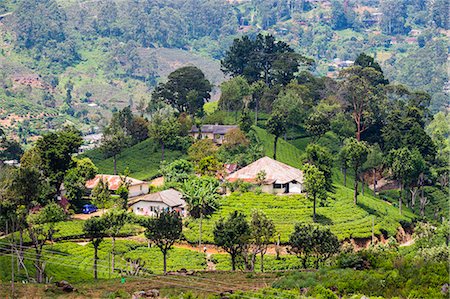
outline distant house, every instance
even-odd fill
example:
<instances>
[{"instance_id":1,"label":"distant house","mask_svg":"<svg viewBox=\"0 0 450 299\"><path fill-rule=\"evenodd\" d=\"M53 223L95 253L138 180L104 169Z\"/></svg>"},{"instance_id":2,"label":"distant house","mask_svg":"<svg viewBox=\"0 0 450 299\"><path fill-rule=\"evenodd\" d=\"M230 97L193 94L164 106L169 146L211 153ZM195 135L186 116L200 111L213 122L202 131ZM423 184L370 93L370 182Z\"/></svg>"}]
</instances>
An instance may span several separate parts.
<instances>
[{"instance_id":1,"label":"distant house","mask_svg":"<svg viewBox=\"0 0 450 299\"><path fill-rule=\"evenodd\" d=\"M302 193L304 189L303 184L303 171L267 157L264 157L235 172L228 176L226 180L230 182L235 182L239 180L245 182L253 183L254 184L258 183L258 174L265 172L265 177L261 186L263 192L280 194L283 193Z\"/></svg>"},{"instance_id":2,"label":"distant house","mask_svg":"<svg viewBox=\"0 0 450 299\"><path fill-rule=\"evenodd\" d=\"M148 194L141 196L136 197L129 201L129 206L135 214L140 215L150 216L154 216L160 211L165 210L172 211L176 211L185 217L185 202L181 193L173 189L169 189L160 192Z\"/></svg>"},{"instance_id":3,"label":"distant house","mask_svg":"<svg viewBox=\"0 0 450 299\"><path fill-rule=\"evenodd\" d=\"M118 175L97 174L92 180L87 181L85 185L87 189L91 190L95 188L102 178L104 183L108 182L109 190L114 191L118 189L122 182L122 178ZM147 194L149 191L149 187L147 182L135 179L130 177L126 177L125 179L129 184L129 198L135 197L141 195Z\"/></svg>"},{"instance_id":4,"label":"distant house","mask_svg":"<svg viewBox=\"0 0 450 299\"><path fill-rule=\"evenodd\" d=\"M192 126L190 133L190 137L191 136L195 139L205 139L207 138L213 140L213 142L220 145L224 142L224 135L232 129L238 128L238 126L234 125L221 125L215 124L217 125L202 125L199 130L199 128L195 126Z\"/></svg>"}]
</instances>

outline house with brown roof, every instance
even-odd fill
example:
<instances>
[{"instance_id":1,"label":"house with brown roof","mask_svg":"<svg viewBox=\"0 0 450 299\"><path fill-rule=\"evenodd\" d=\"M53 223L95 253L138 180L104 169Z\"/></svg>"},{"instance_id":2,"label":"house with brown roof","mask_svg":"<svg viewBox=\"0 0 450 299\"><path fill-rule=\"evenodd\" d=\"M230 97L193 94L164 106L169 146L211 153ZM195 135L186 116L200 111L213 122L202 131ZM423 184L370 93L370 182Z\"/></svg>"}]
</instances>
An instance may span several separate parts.
<instances>
[{"instance_id":1,"label":"house with brown roof","mask_svg":"<svg viewBox=\"0 0 450 299\"><path fill-rule=\"evenodd\" d=\"M282 194L283 193L301 193L304 191L303 180L303 172L300 170L278 161L272 159L266 156L229 175L226 180L230 182L242 181L254 184L261 184L262 191L268 193ZM261 178L261 174L265 175Z\"/></svg>"},{"instance_id":2,"label":"house with brown roof","mask_svg":"<svg viewBox=\"0 0 450 299\"><path fill-rule=\"evenodd\" d=\"M93 179L87 181L85 185L87 189L91 191L99 182L101 178L104 183L108 183L109 191L115 191L119 188L122 183L123 178L129 185L129 198L135 197L141 195L147 194L149 191L149 187L147 182L139 180L134 178L128 177L122 177L118 175L97 174Z\"/></svg>"},{"instance_id":3,"label":"house with brown roof","mask_svg":"<svg viewBox=\"0 0 450 299\"><path fill-rule=\"evenodd\" d=\"M158 212L165 210L168 211L175 211L179 212L183 216L185 216L185 206L186 204L181 193L173 189L169 189L160 192L148 194L136 197L129 201L128 205L133 212L138 215L151 216L156 216Z\"/></svg>"},{"instance_id":4,"label":"house with brown roof","mask_svg":"<svg viewBox=\"0 0 450 299\"><path fill-rule=\"evenodd\" d=\"M190 137L191 136L195 139L209 139L213 140L214 143L221 145L224 141L225 134L231 130L232 129L238 128L238 126L234 125L220 125L216 124L214 125L203 125L199 128L196 126L192 126L190 133Z\"/></svg>"}]
</instances>

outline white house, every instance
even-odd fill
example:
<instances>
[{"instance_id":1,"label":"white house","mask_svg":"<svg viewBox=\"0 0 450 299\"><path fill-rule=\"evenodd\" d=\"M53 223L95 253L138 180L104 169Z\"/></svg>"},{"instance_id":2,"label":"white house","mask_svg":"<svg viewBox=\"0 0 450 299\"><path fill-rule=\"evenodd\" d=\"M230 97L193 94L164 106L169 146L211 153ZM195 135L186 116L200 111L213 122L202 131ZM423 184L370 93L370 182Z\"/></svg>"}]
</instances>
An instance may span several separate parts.
<instances>
[{"instance_id":1,"label":"white house","mask_svg":"<svg viewBox=\"0 0 450 299\"><path fill-rule=\"evenodd\" d=\"M303 184L303 172L300 170L278 161L272 159L268 157L264 157L231 174L226 179L227 181L232 182L241 181L255 184L258 183L258 175L264 172L265 176L261 186L263 192L280 194L281 193L302 193L304 189Z\"/></svg>"},{"instance_id":2,"label":"white house","mask_svg":"<svg viewBox=\"0 0 450 299\"><path fill-rule=\"evenodd\" d=\"M179 212L183 216L185 216L185 206L186 204L181 193L173 189L169 189L160 192L148 194L134 198L128 202L129 206L135 214L139 215L152 216L156 216L157 213L162 210L175 211Z\"/></svg>"},{"instance_id":3,"label":"white house","mask_svg":"<svg viewBox=\"0 0 450 299\"><path fill-rule=\"evenodd\" d=\"M87 181L85 185L87 189L92 190L99 182L102 178L104 183L108 182L109 190L111 191L115 191L119 188L122 183L122 179L125 179L129 186L129 198L130 198L146 194L149 192L149 187L147 182L128 177L125 178L118 175L97 174L92 180Z\"/></svg>"}]
</instances>

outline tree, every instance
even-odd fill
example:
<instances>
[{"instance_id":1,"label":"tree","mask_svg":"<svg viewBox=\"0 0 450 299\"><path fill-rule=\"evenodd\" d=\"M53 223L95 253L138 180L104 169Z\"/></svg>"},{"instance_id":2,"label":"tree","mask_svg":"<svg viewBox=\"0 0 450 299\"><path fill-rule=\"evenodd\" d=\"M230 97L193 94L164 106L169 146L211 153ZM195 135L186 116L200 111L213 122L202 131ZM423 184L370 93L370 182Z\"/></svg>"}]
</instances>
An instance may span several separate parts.
<instances>
[{"instance_id":1,"label":"tree","mask_svg":"<svg viewBox=\"0 0 450 299\"><path fill-rule=\"evenodd\" d=\"M0 132L0 148L3 148L0 152L0 163L5 160L20 160L20 157L24 154L23 150L18 142L14 140L9 140L5 137L7 136L2 136Z\"/></svg>"},{"instance_id":2,"label":"tree","mask_svg":"<svg viewBox=\"0 0 450 299\"><path fill-rule=\"evenodd\" d=\"M313 201L313 221L316 222L316 205L317 197L322 198L326 197L325 181L325 177L322 171L319 170L316 166L312 165L306 164L304 173L305 175L304 180L305 188L307 192L307 197Z\"/></svg>"},{"instance_id":3,"label":"tree","mask_svg":"<svg viewBox=\"0 0 450 299\"><path fill-rule=\"evenodd\" d=\"M202 219L211 215L219 208L219 199L220 197L217 192L219 185L218 181L216 179L207 177L198 177L185 181L181 189L182 193L187 205L187 209L191 217L199 219L199 249L201 248L202 232Z\"/></svg>"},{"instance_id":4,"label":"tree","mask_svg":"<svg viewBox=\"0 0 450 299\"><path fill-rule=\"evenodd\" d=\"M317 167L323 174L325 179L325 184L324 186L326 190L331 191L332 189L332 176L333 158L328 149L317 144L310 144L305 148L306 156L306 162Z\"/></svg>"},{"instance_id":5,"label":"tree","mask_svg":"<svg viewBox=\"0 0 450 299\"><path fill-rule=\"evenodd\" d=\"M272 220L268 219L266 215L262 211L254 210L252 213L250 224L250 229L251 233L250 240L252 247L251 270L254 270L256 255L260 254L261 261L260 268L261 272L264 272L264 261L263 263L264 255L266 254L268 246L271 242L274 236L276 231L275 226Z\"/></svg>"},{"instance_id":6,"label":"tree","mask_svg":"<svg viewBox=\"0 0 450 299\"><path fill-rule=\"evenodd\" d=\"M286 84L293 78L293 74L297 72L301 63L310 63L310 60L298 54L294 53L294 51L287 43L280 41L276 42L272 35L266 35L258 34L254 40L245 35L240 39L235 39L232 45L221 62L222 69L226 74L230 74L234 77L239 76L243 76L251 84L259 80L263 80L265 84L270 86L276 84Z\"/></svg>"},{"instance_id":7,"label":"tree","mask_svg":"<svg viewBox=\"0 0 450 299\"><path fill-rule=\"evenodd\" d=\"M244 97L250 97L251 93L251 89L249 84L243 76L232 77L230 80L224 82L220 85L221 91L221 95L219 101L219 106L223 109L229 111L234 111L237 119L237 113L243 109L244 105Z\"/></svg>"},{"instance_id":8,"label":"tree","mask_svg":"<svg viewBox=\"0 0 450 299\"><path fill-rule=\"evenodd\" d=\"M378 106L381 105L381 101L379 93L379 89L375 88L374 81L378 83L380 75L382 74L371 67L361 68L359 65L340 71L340 76L343 80L340 85L339 91L347 109L351 114L356 126L356 137L359 142L361 139L361 134L369 128L374 123L377 118Z\"/></svg>"},{"instance_id":9,"label":"tree","mask_svg":"<svg viewBox=\"0 0 450 299\"><path fill-rule=\"evenodd\" d=\"M201 159L194 168L196 173L203 176L214 176L219 172L223 170L223 163L222 163L214 156L208 156L206 157Z\"/></svg>"},{"instance_id":10,"label":"tree","mask_svg":"<svg viewBox=\"0 0 450 299\"><path fill-rule=\"evenodd\" d=\"M285 122L284 117L280 112L274 112L269 118L266 123L267 129L269 133L274 135L273 156L274 160L276 160L277 146L277 144L279 137L283 135L286 131L286 126Z\"/></svg>"},{"instance_id":11,"label":"tree","mask_svg":"<svg viewBox=\"0 0 450 299\"><path fill-rule=\"evenodd\" d=\"M111 209L106 213L102 216L105 222L106 230L106 234L112 238L111 255L112 253L111 269L114 273L115 267L115 242L116 238L125 224L130 222L132 217L129 212L122 209Z\"/></svg>"},{"instance_id":12,"label":"tree","mask_svg":"<svg viewBox=\"0 0 450 299\"><path fill-rule=\"evenodd\" d=\"M148 121L141 117L133 115L130 107L128 106L121 110L114 113L112 117L110 122L109 129L114 132L121 131L127 136L131 144L135 144L144 140L148 138Z\"/></svg>"},{"instance_id":13,"label":"tree","mask_svg":"<svg viewBox=\"0 0 450 299\"><path fill-rule=\"evenodd\" d=\"M311 257L315 257L315 267L317 268L319 264L324 262L339 251L340 244L337 237L327 228L322 229L316 225L306 224L296 224L293 233L290 235L289 242L290 247L289 252L297 255L302 261L303 268L307 268Z\"/></svg>"},{"instance_id":14,"label":"tree","mask_svg":"<svg viewBox=\"0 0 450 299\"><path fill-rule=\"evenodd\" d=\"M204 73L196 67L192 66L188 66L177 69L168 76L168 81L165 83L160 83L153 93L152 98L156 100L161 100L169 104L180 112L187 112L193 115L197 114L201 115L203 112L203 104L210 99L211 85L209 81L205 77Z\"/></svg>"},{"instance_id":15,"label":"tree","mask_svg":"<svg viewBox=\"0 0 450 299\"><path fill-rule=\"evenodd\" d=\"M36 283L44 283L45 264L42 261L42 253L43 247L47 241L52 240L54 232L56 232L55 227L55 223L65 220L66 216L62 208L55 203L50 203L37 212L29 214L26 220L28 233L35 251L35 261L34 263L36 271Z\"/></svg>"},{"instance_id":16,"label":"tree","mask_svg":"<svg viewBox=\"0 0 450 299\"><path fill-rule=\"evenodd\" d=\"M238 147L247 147L250 143L243 131L242 130L238 128L233 128L235 129L231 129L224 135L224 139L223 146L230 150L234 149Z\"/></svg>"},{"instance_id":17,"label":"tree","mask_svg":"<svg viewBox=\"0 0 450 299\"><path fill-rule=\"evenodd\" d=\"M180 125L175 117L171 116L167 117L161 113L156 113L153 117L150 123L149 127L149 131L150 137L159 143L161 147L161 161L164 161L165 146L169 143L173 142L177 137L180 130Z\"/></svg>"},{"instance_id":18,"label":"tree","mask_svg":"<svg viewBox=\"0 0 450 299\"><path fill-rule=\"evenodd\" d=\"M109 189L109 185L108 181L104 181L103 177L100 177L98 184L94 187L91 194L91 198L93 203L100 208L104 209L110 200L111 198L110 190Z\"/></svg>"},{"instance_id":19,"label":"tree","mask_svg":"<svg viewBox=\"0 0 450 299\"><path fill-rule=\"evenodd\" d=\"M183 183L189 179L194 173L194 167L192 163L188 161L183 159L178 159L180 160L176 160L169 164L162 162L160 168L160 172L164 179L165 183Z\"/></svg>"},{"instance_id":20,"label":"tree","mask_svg":"<svg viewBox=\"0 0 450 299\"><path fill-rule=\"evenodd\" d=\"M189 158L192 162L198 162L202 159L209 156L216 156L218 148L217 147L211 139L200 139L202 140L198 140L191 145L188 150L188 154Z\"/></svg>"},{"instance_id":21,"label":"tree","mask_svg":"<svg viewBox=\"0 0 450 299\"><path fill-rule=\"evenodd\" d=\"M305 128L308 133L312 136L312 142L317 142L326 132L330 130L330 121L328 115L317 111L312 113L308 116L308 117L305 122Z\"/></svg>"},{"instance_id":22,"label":"tree","mask_svg":"<svg viewBox=\"0 0 450 299\"><path fill-rule=\"evenodd\" d=\"M182 220L180 216L177 212L173 211L169 212L167 211L163 211L156 216L157 217L147 219L143 222L143 226L146 228L145 233L146 238L155 244L161 251L163 255L163 270L165 275L167 272L167 255L168 251L172 249L173 245L176 241L180 240L182 235Z\"/></svg>"},{"instance_id":23,"label":"tree","mask_svg":"<svg viewBox=\"0 0 450 299\"><path fill-rule=\"evenodd\" d=\"M91 217L85 221L83 227L83 231L90 240L94 248L94 279L97 280L98 278L98 272L97 268L98 258L98 248L106 234L108 228L104 217Z\"/></svg>"},{"instance_id":24,"label":"tree","mask_svg":"<svg viewBox=\"0 0 450 299\"><path fill-rule=\"evenodd\" d=\"M399 200L399 209L401 215L402 213L403 192L406 181L408 177L414 170L414 160L413 156L411 152L408 148L404 147L396 150L391 150L386 158L385 163L390 170L394 179L398 180L400 189Z\"/></svg>"},{"instance_id":25,"label":"tree","mask_svg":"<svg viewBox=\"0 0 450 299\"><path fill-rule=\"evenodd\" d=\"M369 149L367 145L364 141L359 141L354 138L349 138L345 140L343 150L343 154L346 158L349 164L352 168L354 172L354 204L357 205L358 187L358 182L359 172L363 164L366 162Z\"/></svg>"},{"instance_id":26,"label":"tree","mask_svg":"<svg viewBox=\"0 0 450 299\"><path fill-rule=\"evenodd\" d=\"M240 130L246 133L249 133L253 124L253 121L250 116L249 111L247 108L245 108L242 113L239 119L239 122L238 122Z\"/></svg>"},{"instance_id":27,"label":"tree","mask_svg":"<svg viewBox=\"0 0 450 299\"><path fill-rule=\"evenodd\" d=\"M66 173L64 178L64 182L65 194L69 201L76 201L81 199L86 189L85 185L86 181L94 178L98 171L97 167L93 163L89 158L81 158L83 159L72 158L74 167L70 168Z\"/></svg>"},{"instance_id":28,"label":"tree","mask_svg":"<svg viewBox=\"0 0 450 299\"><path fill-rule=\"evenodd\" d=\"M224 249L231 257L231 261L232 271L236 271L236 263L238 256L242 255L245 251L251 236L251 232L250 227L246 220L245 214L235 211L230 214L226 220L220 218L216 223L213 231L214 239L215 244L220 247Z\"/></svg>"},{"instance_id":29,"label":"tree","mask_svg":"<svg viewBox=\"0 0 450 299\"><path fill-rule=\"evenodd\" d=\"M59 194L61 183L63 182L65 173L69 168L72 161L72 154L77 153L82 142L81 133L73 128L66 128L60 131L43 135L36 143L36 152L39 157L40 164L38 167L48 179L53 189L54 194Z\"/></svg>"},{"instance_id":30,"label":"tree","mask_svg":"<svg viewBox=\"0 0 450 299\"><path fill-rule=\"evenodd\" d=\"M114 175L117 175L117 157L123 150L123 149L127 147L129 143L129 138L125 134L121 128L116 130L113 128L108 128L104 133L102 138L101 149L105 157L112 157L114 166Z\"/></svg>"}]
</instances>

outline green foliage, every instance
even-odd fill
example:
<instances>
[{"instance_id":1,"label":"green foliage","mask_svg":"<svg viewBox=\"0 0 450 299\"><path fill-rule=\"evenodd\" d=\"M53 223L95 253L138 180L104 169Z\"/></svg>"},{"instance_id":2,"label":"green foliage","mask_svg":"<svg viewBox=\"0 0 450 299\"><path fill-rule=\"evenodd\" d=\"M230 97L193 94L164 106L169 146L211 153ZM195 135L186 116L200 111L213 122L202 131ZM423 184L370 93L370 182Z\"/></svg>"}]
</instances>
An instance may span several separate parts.
<instances>
[{"instance_id":1,"label":"green foliage","mask_svg":"<svg viewBox=\"0 0 450 299\"><path fill-rule=\"evenodd\" d=\"M281 136L286 132L286 127L285 118L283 114L279 112L274 112L267 121L266 125L268 133L272 134L274 135L273 152L273 158L276 160L277 145L278 139Z\"/></svg>"},{"instance_id":2,"label":"green foliage","mask_svg":"<svg viewBox=\"0 0 450 299\"><path fill-rule=\"evenodd\" d=\"M179 159L169 163L165 162L161 163L160 170L161 175L164 176L165 182L170 183L182 183L189 179L194 173L194 167L192 163L188 161L183 159Z\"/></svg>"},{"instance_id":3,"label":"green foliage","mask_svg":"<svg viewBox=\"0 0 450 299\"><path fill-rule=\"evenodd\" d=\"M310 263L310 259L314 257L314 265L317 269L319 265L323 263L328 259L339 251L340 244L337 237L327 228L319 228L318 226L307 224L296 224L294 230L294 231L290 236L289 241L290 247L289 251L301 259L303 268L307 268Z\"/></svg>"},{"instance_id":4,"label":"green foliage","mask_svg":"<svg viewBox=\"0 0 450 299\"><path fill-rule=\"evenodd\" d=\"M202 140L198 140L189 147L188 152L189 159L193 162L197 163L204 158L210 156L215 156L217 152L218 148L217 147L211 139L200 139Z\"/></svg>"},{"instance_id":5,"label":"green foliage","mask_svg":"<svg viewBox=\"0 0 450 299\"><path fill-rule=\"evenodd\" d=\"M238 256L244 253L246 245L251 236L250 227L245 218L245 215L236 211L232 212L225 221L222 217L216 224L213 231L214 237L214 243L218 246L222 248L231 255L231 261L232 271L236 271L236 260Z\"/></svg>"},{"instance_id":6,"label":"green foliage","mask_svg":"<svg viewBox=\"0 0 450 299\"><path fill-rule=\"evenodd\" d=\"M146 229L145 234L146 238L157 246L161 251L163 255L164 261L164 265L163 270L165 274L167 271L167 266L166 259L168 251L172 249L174 243L180 240L182 236L182 220L179 214L175 211L170 212L168 211L163 211L154 218L144 219L140 222Z\"/></svg>"},{"instance_id":7,"label":"green foliage","mask_svg":"<svg viewBox=\"0 0 450 299\"><path fill-rule=\"evenodd\" d=\"M100 178L97 185L93 188L91 195L92 202L97 206L102 209L106 208L111 199L111 194L109 188L109 183L102 178L104 177L100 177Z\"/></svg>"},{"instance_id":8,"label":"green foliage","mask_svg":"<svg viewBox=\"0 0 450 299\"><path fill-rule=\"evenodd\" d=\"M324 188L329 191L332 189L332 173L333 159L327 148L321 146L317 144L312 143L307 146L305 150L306 154L306 162L315 166L318 170L322 172L323 176L324 176L325 182Z\"/></svg>"},{"instance_id":9,"label":"green foliage","mask_svg":"<svg viewBox=\"0 0 450 299\"><path fill-rule=\"evenodd\" d=\"M246 79L242 76L237 76L227 81L223 82L220 86L221 92L221 96L219 100L219 105L223 110L230 111L236 111L236 113L244 108L244 102L246 101L248 102L251 91L250 86Z\"/></svg>"},{"instance_id":10,"label":"green foliage","mask_svg":"<svg viewBox=\"0 0 450 299\"><path fill-rule=\"evenodd\" d=\"M192 115L203 115L203 104L210 99L211 85L209 81L205 77L204 73L196 67L192 66L187 66L178 69L170 74L166 83L160 83L153 93L152 97L155 99L161 100L169 104L180 112L187 112Z\"/></svg>"},{"instance_id":11,"label":"green foliage","mask_svg":"<svg viewBox=\"0 0 450 299\"><path fill-rule=\"evenodd\" d=\"M78 148L82 143L80 132L73 128L67 128L54 133L50 133L43 135L43 137L36 142L36 151L40 158L40 165L36 165L48 179L53 188L55 193L58 193L60 186L63 181L65 173L69 167L72 161L72 154L78 152Z\"/></svg>"},{"instance_id":12,"label":"green foliage","mask_svg":"<svg viewBox=\"0 0 450 299\"><path fill-rule=\"evenodd\" d=\"M317 199L326 199L325 178L323 172L319 170L320 169L313 165L306 164L304 171L304 184L307 194L308 199L313 200L313 221L316 222L316 203Z\"/></svg>"},{"instance_id":13,"label":"green foliage","mask_svg":"<svg viewBox=\"0 0 450 299\"><path fill-rule=\"evenodd\" d=\"M72 158L75 166L67 171L65 175L64 180L65 195L69 201L79 201L85 193L86 189L85 184L87 180L94 178L98 171L97 167L95 166L89 158L83 158L79 159L75 158Z\"/></svg>"}]
</instances>

